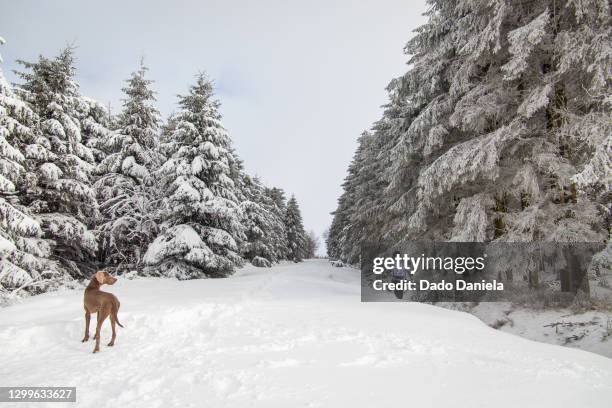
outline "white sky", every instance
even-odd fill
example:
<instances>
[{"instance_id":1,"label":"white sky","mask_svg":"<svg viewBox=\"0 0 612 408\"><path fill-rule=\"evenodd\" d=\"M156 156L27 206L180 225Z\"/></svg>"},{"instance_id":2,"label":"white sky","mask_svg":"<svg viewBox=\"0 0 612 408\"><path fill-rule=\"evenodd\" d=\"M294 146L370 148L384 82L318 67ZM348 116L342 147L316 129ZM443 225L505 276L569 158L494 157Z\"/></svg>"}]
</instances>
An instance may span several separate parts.
<instances>
[{"instance_id":1,"label":"white sky","mask_svg":"<svg viewBox=\"0 0 612 408\"><path fill-rule=\"evenodd\" d=\"M77 45L77 77L83 94L112 105L115 112L120 106L122 81L135 69L143 55L157 94L159 108L165 116L176 109L176 94L185 92L198 70L206 70L215 81L224 122L249 173L260 176L266 184L284 188L289 196L294 192L300 204L306 229L320 234L331 222L330 212L334 210L348 164L354 152L358 136L381 116L380 106L387 101L385 87L391 79L405 71L407 58L402 51L413 30L426 20L422 15L426 8L424 0L319 0L297 1L277 0L173 1L141 0L135 1L109 0L92 2L75 0L38 1L34 0L0 1L0 34L7 42L0 51L5 61L2 68L9 79L14 80L15 59L33 60L40 54L52 56L68 43Z\"/></svg>"}]
</instances>

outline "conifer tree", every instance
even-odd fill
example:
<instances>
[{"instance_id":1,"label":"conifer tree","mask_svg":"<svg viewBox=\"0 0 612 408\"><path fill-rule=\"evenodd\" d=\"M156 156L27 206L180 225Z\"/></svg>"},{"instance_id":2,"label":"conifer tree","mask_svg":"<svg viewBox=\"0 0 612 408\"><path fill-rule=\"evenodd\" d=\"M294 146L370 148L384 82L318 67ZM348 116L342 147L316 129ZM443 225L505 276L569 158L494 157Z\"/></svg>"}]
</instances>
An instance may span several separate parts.
<instances>
[{"instance_id":1,"label":"conifer tree","mask_svg":"<svg viewBox=\"0 0 612 408\"><path fill-rule=\"evenodd\" d=\"M243 225L245 226L246 240L242 248L242 254L244 258L250 260L257 266L270 266L283 258L286 254L285 233L284 221L277 210L276 205L272 199L265 195L265 188L257 178L252 178L245 174L243 178L243 187L245 198L240 204L243 216Z\"/></svg>"},{"instance_id":2,"label":"conifer tree","mask_svg":"<svg viewBox=\"0 0 612 408\"><path fill-rule=\"evenodd\" d=\"M289 252L288 259L289 259L295 262L301 262L304 258L306 254L306 240L304 228L303 226L301 213L295 196L292 196L287 203L287 207L285 217L285 223L287 244Z\"/></svg>"},{"instance_id":3,"label":"conifer tree","mask_svg":"<svg viewBox=\"0 0 612 408\"><path fill-rule=\"evenodd\" d=\"M40 119L25 149L26 167L31 172L25 183L26 192L24 204L34 213L41 223L45 238L49 239L53 248L53 257L59 261L66 272L76 277L89 275L88 266L95 254L97 246L96 238L90 229L94 224L99 215L97 201L91 185L91 176L94 166L94 157L90 149L83 144L81 123L82 113L82 103L74 77L74 65L73 50L67 47L57 57L50 59L42 56L35 62L19 61L27 71L17 73L24 81L19 92Z\"/></svg>"},{"instance_id":4,"label":"conifer tree","mask_svg":"<svg viewBox=\"0 0 612 408\"><path fill-rule=\"evenodd\" d=\"M223 277L233 273L234 267L243 263L238 247L244 239L244 228L241 222L242 216L238 203L238 191L232 177L233 171L231 166L237 162L232 152L230 138L220 122L219 103L214 97L212 84L204 74L198 74L195 85L190 87L188 94L179 97L180 112L174 117L175 129L163 149L169 158L155 175L160 181L160 187L164 198L161 207L159 216L162 221L162 232L149 247L144 258L151 272L184 279L207 277Z\"/></svg>"},{"instance_id":5,"label":"conifer tree","mask_svg":"<svg viewBox=\"0 0 612 408\"><path fill-rule=\"evenodd\" d=\"M611 69L610 56L602 47L611 34L609 6L605 1L587 1L588 5L569 1L542 1L512 5L502 0L488 6L483 2L462 3L460 7L453 7L450 2L435 2L429 24L408 44L407 51L415 55L411 61L414 68L396 82L397 92L411 102L414 114L402 139L406 154L400 164L420 162L413 186L417 200L405 225L405 231L412 235L455 240L543 240L562 241L601 240L607 228L602 224L603 208L587 196L578 194L573 178L589 163L589 156L610 134L609 110L600 96L610 91L610 81L602 80ZM434 58L442 61L449 51L456 55L453 65L430 64ZM432 88L423 85L432 78L436 78ZM443 32L438 29L444 24L451 28Z\"/></svg>"},{"instance_id":6,"label":"conifer tree","mask_svg":"<svg viewBox=\"0 0 612 408\"><path fill-rule=\"evenodd\" d=\"M279 261L280 260L288 259L289 255L289 250L286 238L286 230L285 219L287 206L285 193L281 188L275 187L264 187L263 195L265 201L270 203L269 209L279 221L281 219L282 231L278 231L278 234L274 234L275 246Z\"/></svg>"},{"instance_id":7,"label":"conifer tree","mask_svg":"<svg viewBox=\"0 0 612 408\"><path fill-rule=\"evenodd\" d=\"M26 140L30 140L33 136L31 127L36 123L36 115L23 101L19 100L0 68L0 299L14 290L23 289L32 293L43 291L58 283L57 266L49 260L50 246L42 237L42 230L38 221L32 217L21 203L21 184L23 179L27 178L27 172L24 166L25 158L20 150ZM0 45L5 42L0 36Z\"/></svg>"},{"instance_id":8,"label":"conifer tree","mask_svg":"<svg viewBox=\"0 0 612 408\"><path fill-rule=\"evenodd\" d=\"M280 188L276 187L266 187L264 191L265 195L273 201L275 205L278 210L278 214L284 218L284 215L286 211L287 203L284 190Z\"/></svg>"},{"instance_id":9,"label":"conifer tree","mask_svg":"<svg viewBox=\"0 0 612 408\"><path fill-rule=\"evenodd\" d=\"M161 164L158 148L159 113L154 106L155 94L151 87L152 81L145 78L147 69L142 62L138 71L132 73L124 89L123 110L117 119L117 129L104 140L103 148L108 154L96 169L100 177L95 185L100 203L103 222L99 228L102 236L102 257L106 263L128 267L137 267L146 248L155 236L157 229L153 217L153 194L151 171Z\"/></svg>"},{"instance_id":10,"label":"conifer tree","mask_svg":"<svg viewBox=\"0 0 612 408\"><path fill-rule=\"evenodd\" d=\"M606 0L588 0L584 2L543 0L519 3L502 0L490 1L432 0L427 14L428 21L406 45L411 69L388 85L390 100L381 120L372 128L373 141L354 162L330 231L329 252L346 260L354 258L355 244L366 239L484 241L497 240L520 241L600 241L608 238L610 189L609 176L611 123L609 119L612 107L609 101L612 68L610 6Z\"/></svg>"},{"instance_id":11,"label":"conifer tree","mask_svg":"<svg viewBox=\"0 0 612 408\"><path fill-rule=\"evenodd\" d=\"M91 151L94 157L94 163L97 165L103 161L108 154L107 148L105 145L106 141L112 136L112 131L116 126L114 119L110 112L108 107L106 107L96 100L86 97L81 97L81 105L83 110L81 114L81 123L83 142Z\"/></svg>"},{"instance_id":12,"label":"conifer tree","mask_svg":"<svg viewBox=\"0 0 612 408\"><path fill-rule=\"evenodd\" d=\"M343 184L344 192L339 199L338 208L333 214L334 216L327 243L329 255L333 258L342 259L350 263L358 263L361 246L368 241L381 240L384 230L380 228L383 221L384 211L380 211L379 207L382 207L380 196L384 193L380 176L384 164L385 150L375 146L382 138L375 138L370 132L364 132L358 141L358 148L349 167L347 176Z\"/></svg>"}]
</instances>

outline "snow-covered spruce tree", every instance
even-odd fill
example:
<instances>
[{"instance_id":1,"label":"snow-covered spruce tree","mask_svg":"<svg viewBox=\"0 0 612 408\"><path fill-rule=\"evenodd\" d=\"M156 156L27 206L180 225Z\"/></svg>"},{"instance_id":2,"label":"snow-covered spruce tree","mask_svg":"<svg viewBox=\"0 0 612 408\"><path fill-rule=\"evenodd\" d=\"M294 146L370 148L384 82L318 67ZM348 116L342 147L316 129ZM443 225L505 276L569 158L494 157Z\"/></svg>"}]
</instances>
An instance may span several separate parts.
<instances>
[{"instance_id":1,"label":"snow-covered spruce tree","mask_svg":"<svg viewBox=\"0 0 612 408\"><path fill-rule=\"evenodd\" d=\"M276 209L276 205L272 199L265 194L265 188L258 179L243 174L243 183L244 199L240 204L243 216L242 222L245 227L246 240L243 245L241 251L244 258L250 260L254 265L268 267L284 258L286 251L285 239L286 235L284 221Z\"/></svg>"},{"instance_id":2,"label":"snow-covered spruce tree","mask_svg":"<svg viewBox=\"0 0 612 408\"><path fill-rule=\"evenodd\" d=\"M174 132L176 131L177 121L176 117L176 113L171 113L166 119L161 128L159 142L157 150L160 155L165 158L163 162L173 153L174 146L172 142Z\"/></svg>"},{"instance_id":3,"label":"snow-covered spruce tree","mask_svg":"<svg viewBox=\"0 0 612 408\"><path fill-rule=\"evenodd\" d=\"M68 273L74 277L89 275L89 267L97 249L96 238L90 229L99 215L95 194L91 186L91 176L94 166L94 158L91 150L83 144L81 129L82 103L74 77L73 50L67 47L56 57L51 59L40 56L37 62L18 61L26 68L26 72L17 73L24 81L18 91L38 116L39 122L33 129L33 136L25 148L26 167L30 172L24 183L26 190L24 202L41 223L45 238L49 239L53 248L52 257L60 262L64 273Z\"/></svg>"},{"instance_id":4,"label":"snow-covered spruce tree","mask_svg":"<svg viewBox=\"0 0 612 408\"><path fill-rule=\"evenodd\" d=\"M281 220L283 231L278 235L274 235L275 242L274 244L279 260L289 259L289 251L288 244L286 240L286 228L285 224L286 206L287 204L284 190L277 187L265 187L263 193L266 198L263 199L270 203L270 210L277 219Z\"/></svg>"},{"instance_id":5,"label":"snow-covered spruce tree","mask_svg":"<svg viewBox=\"0 0 612 408\"><path fill-rule=\"evenodd\" d=\"M286 212L287 202L284 190L282 188L274 187L265 187L264 194L274 202L276 208L277 214L283 218Z\"/></svg>"},{"instance_id":6,"label":"snow-covered spruce tree","mask_svg":"<svg viewBox=\"0 0 612 408\"><path fill-rule=\"evenodd\" d=\"M339 200L337 210L333 213L334 217L327 241L328 253L332 258L342 259L350 263L358 263L362 244L381 239L384 231L381 227L385 214L382 199L384 191L384 184L380 177L384 167L389 165L388 160L388 149L381 143L384 139L365 131L358 141L358 148L349 167L347 176L342 186L344 191Z\"/></svg>"},{"instance_id":7,"label":"snow-covered spruce tree","mask_svg":"<svg viewBox=\"0 0 612 408\"><path fill-rule=\"evenodd\" d=\"M289 252L288 259L296 262L300 262L306 257L306 239L300 210L296 198L292 195L287 204L285 219L286 239Z\"/></svg>"},{"instance_id":8,"label":"snow-covered spruce tree","mask_svg":"<svg viewBox=\"0 0 612 408\"><path fill-rule=\"evenodd\" d=\"M94 157L94 161L96 165L102 162L108 154L106 142L111 136L112 132L117 126L114 118L110 112L108 107L93 99L81 96L81 107L82 109L80 123L81 121L82 137L83 143L90 149Z\"/></svg>"},{"instance_id":9,"label":"snow-covered spruce tree","mask_svg":"<svg viewBox=\"0 0 612 408\"><path fill-rule=\"evenodd\" d=\"M26 140L30 140L33 136L31 128L36 122L36 115L26 104L17 97L0 69L0 299L16 290L22 289L30 293L35 293L46 290L58 283L57 266L47 258L50 254L50 246L42 237L42 230L38 221L34 219L20 203L21 187L22 180L28 176L24 167L25 158L20 150ZM0 46L5 41L0 38Z\"/></svg>"},{"instance_id":10,"label":"snow-covered spruce tree","mask_svg":"<svg viewBox=\"0 0 612 408\"><path fill-rule=\"evenodd\" d=\"M151 87L152 81L145 78L147 68L141 63L139 70L132 73L124 89L123 109L117 119L117 129L104 139L103 148L107 155L97 167L96 171L100 176L95 185L102 215L103 221L99 228L101 236L101 256L104 263L123 267L140 269L138 266L149 243L155 238L157 228L153 215L153 181L150 173L161 164L158 148L159 111L154 107L155 94Z\"/></svg>"},{"instance_id":11,"label":"snow-covered spruce tree","mask_svg":"<svg viewBox=\"0 0 612 408\"><path fill-rule=\"evenodd\" d=\"M162 231L148 247L144 259L151 273L185 279L207 277L224 277L232 273L235 266L241 265L243 261L239 253L239 246L244 239L244 228L241 222L242 217L237 198L237 189L231 176L236 172L231 167L237 162L232 153L230 138L220 122L219 103L214 97L212 84L204 74L198 74L195 86L191 86L187 95L179 97L180 112L174 117L175 130L162 150L169 156L167 160L154 176L159 180L163 198L159 215L162 222Z\"/></svg>"},{"instance_id":12,"label":"snow-covered spruce tree","mask_svg":"<svg viewBox=\"0 0 612 408\"><path fill-rule=\"evenodd\" d=\"M370 225L378 223L374 236L390 235L395 240L428 239L466 241L600 241L607 238L609 228L610 166L611 105L609 101L612 63L610 11L608 2L599 0L514 2L501 0L492 1L429 1L428 21L406 45L411 67L406 74L392 81L389 87L391 103L382 120L385 127L373 130L374 137L381 140L382 151L390 151L390 166L376 177L385 184L383 221L374 216ZM368 234L347 221L347 225L331 234L331 242L358 241ZM357 204L348 203L353 212L359 212Z\"/></svg>"},{"instance_id":13,"label":"snow-covered spruce tree","mask_svg":"<svg viewBox=\"0 0 612 408\"><path fill-rule=\"evenodd\" d=\"M610 137L610 107L604 106L604 96L610 93L610 75L612 68L610 12L607 1L539 1L527 4L498 1L488 6L485 2L467 3L436 2L429 25L407 45L407 51L415 55L411 61L414 68L397 81L398 90L419 110L402 139L411 162L420 159L419 174L413 190L418 199L406 223L406 231L419 236L456 240L569 241L599 241L607 235L605 208L586 194L579 193L573 177L583 171L597 147ZM436 78L436 87L419 86L432 78ZM440 32L439 27L452 22L450 30ZM453 63L445 63L444 55L453 55Z\"/></svg>"}]
</instances>

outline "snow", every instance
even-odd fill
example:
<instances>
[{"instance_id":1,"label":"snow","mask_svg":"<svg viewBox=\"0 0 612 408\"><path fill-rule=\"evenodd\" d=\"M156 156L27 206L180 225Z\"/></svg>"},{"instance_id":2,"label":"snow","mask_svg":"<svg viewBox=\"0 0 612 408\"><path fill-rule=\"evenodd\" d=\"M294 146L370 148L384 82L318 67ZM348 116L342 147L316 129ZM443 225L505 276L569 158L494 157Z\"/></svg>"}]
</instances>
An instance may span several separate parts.
<instances>
[{"instance_id":1,"label":"snow","mask_svg":"<svg viewBox=\"0 0 612 408\"><path fill-rule=\"evenodd\" d=\"M510 43L509 50L513 58L501 68L506 74L505 79L510 80L517 77L526 70L529 65L528 59L534 51L544 40L547 33L547 27L549 23L549 11L545 10L531 22L523 26L512 31L508 35L508 39Z\"/></svg>"},{"instance_id":2,"label":"snow","mask_svg":"<svg viewBox=\"0 0 612 408\"><path fill-rule=\"evenodd\" d=\"M211 159L215 160L219 158L219 151L216 146L212 143L208 141L207 141L202 144L201 148L201 151L206 153Z\"/></svg>"},{"instance_id":3,"label":"snow","mask_svg":"<svg viewBox=\"0 0 612 408\"><path fill-rule=\"evenodd\" d=\"M264 267L268 268L271 267L271 263L265 258L259 256L255 256L251 261L251 263L253 266L260 267Z\"/></svg>"},{"instance_id":4,"label":"snow","mask_svg":"<svg viewBox=\"0 0 612 408\"><path fill-rule=\"evenodd\" d=\"M185 257L201 259L212 254L210 250L202 240L196 231L189 225L182 224L170 228L163 234L157 237L149 246L145 254L143 259L146 264L153 265L159 263L165 258L180 254L185 254Z\"/></svg>"},{"instance_id":5,"label":"snow","mask_svg":"<svg viewBox=\"0 0 612 408\"><path fill-rule=\"evenodd\" d=\"M4 176L4 175L0 174L0 191L13 191L15 190L15 186L13 182ZM5 170L1 168L4 163L3 164L0 160L0 170Z\"/></svg>"},{"instance_id":6,"label":"snow","mask_svg":"<svg viewBox=\"0 0 612 408\"><path fill-rule=\"evenodd\" d=\"M87 226L71 215L56 213L52 213L48 214L41 214L39 218L46 227L45 230L47 230L55 236L63 239L67 241L78 242L82 248L91 251L95 251L97 248L97 241L93 232L87 229Z\"/></svg>"},{"instance_id":7,"label":"snow","mask_svg":"<svg viewBox=\"0 0 612 408\"><path fill-rule=\"evenodd\" d=\"M485 180L495 180L499 175L499 169L496 164L505 140L511 137L513 130L510 126L504 126L494 132L470 140L462 144L455 145L437 159L420 173L418 180L419 190L418 194L419 202L417 209L408 222L416 229L423 228L425 219L423 215L427 208L439 205L439 197L461 184Z\"/></svg>"},{"instance_id":8,"label":"snow","mask_svg":"<svg viewBox=\"0 0 612 408\"><path fill-rule=\"evenodd\" d=\"M12 242L0 235L0 254L4 255L15 250L16 248L13 242Z\"/></svg>"},{"instance_id":9,"label":"snow","mask_svg":"<svg viewBox=\"0 0 612 408\"><path fill-rule=\"evenodd\" d=\"M597 144L595 153L591 159L580 173L572 177L572 180L583 186L596 183L601 183L607 191L612 190L612 135L609 134L603 142L604 143Z\"/></svg>"},{"instance_id":10,"label":"snow","mask_svg":"<svg viewBox=\"0 0 612 408\"><path fill-rule=\"evenodd\" d=\"M25 159L22 153L17 149L12 146L6 139L5 134L0 133L0 154L3 159L7 159L18 162L22 162ZM6 129L0 128L0 131L6 132Z\"/></svg>"},{"instance_id":11,"label":"snow","mask_svg":"<svg viewBox=\"0 0 612 408\"><path fill-rule=\"evenodd\" d=\"M489 325L495 327L504 332L515 334L525 338L551 344L555 344L587 350L607 357L612 358L612 314L604 312L589 310L582 313L577 313L567 309L530 309L503 303L484 302L473 307L470 312Z\"/></svg>"},{"instance_id":12,"label":"snow","mask_svg":"<svg viewBox=\"0 0 612 408\"><path fill-rule=\"evenodd\" d=\"M191 173L195 175L197 175L201 173L204 169L208 168L207 162L205 158L201 156L196 156L193 160L191 164Z\"/></svg>"},{"instance_id":13,"label":"snow","mask_svg":"<svg viewBox=\"0 0 612 408\"><path fill-rule=\"evenodd\" d=\"M42 231L37 221L14 207L4 199L0 197L0 226L4 231L15 232L21 235L39 236L42 235Z\"/></svg>"},{"instance_id":14,"label":"snow","mask_svg":"<svg viewBox=\"0 0 612 408\"><path fill-rule=\"evenodd\" d=\"M486 234L487 220L486 209L493 205L492 199L484 194L478 194L474 196L463 198L458 205L453 221L455 225L451 241L460 242L482 242L486 241Z\"/></svg>"},{"instance_id":15,"label":"snow","mask_svg":"<svg viewBox=\"0 0 612 408\"><path fill-rule=\"evenodd\" d=\"M141 180L145 179L149 174L149 173L146 167L141 165L137 163L135 158L132 156L128 156L123 160L122 167L122 173L133 177Z\"/></svg>"},{"instance_id":16,"label":"snow","mask_svg":"<svg viewBox=\"0 0 612 408\"><path fill-rule=\"evenodd\" d=\"M549 83L541 87L534 89L529 95L521 104L518 109L518 113L528 119L532 117L536 113L540 110L546 107L549 103L550 96L553 91L553 85Z\"/></svg>"},{"instance_id":17,"label":"snow","mask_svg":"<svg viewBox=\"0 0 612 408\"><path fill-rule=\"evenodd\" d=\"M44 147L39 144L32 144L25 147L25 156L30 159L35 159L39 161L54 161L58 158L56 155Z\"/></svg>"},{"instance_id":18,"label":"snow","mask_svg":"<svg viewBox=\"0 0 612 408\"><path fill-rule=\"evenodd\" d=\"M18 287L32 280L29 274L24 270L18 266L12 263L5 259L0 259L0 283L7 287Z\"/></svg>"},{"instance_id":19,"label":"snow","mask_svg":"<svg viewBox=\"0 0 612 408\"><path fill-rule=\"evenodd\" d=\"M46 181L55 181L60 180L58 179L64 175L60 168L53 163L43 163L39 168L40 173L42 177L44 177Z\"/></svg>"},{"instance_id":20,"label":"snow","mask_svg":"<svg viewBox=\"0 0 612 408\"><path fill-rule=\"evenodd\" d=\"M77 386L78 407L373 407L410 401L410 406L537 407L608 407L612 396L612 360L589 352L534 342L489 328L469 314L416 303L360 303L359 271L349 268L334 268L324 259L295 264L283 264L264 269L248 265L231 278L178 281L158 278L122 279L108 289L121 299L119 318L126 328L119 331L115 348L103 347L100 354L91 354L93 342L83 343L82 291L64 291L35 296L0 311L0 385L45 385ZM111 335L108 323L102 333L103 345Z\"/></svg>"},{"instance_id":21,"label":"snow","mask_svg":"<svg viewBox=\"0 0 612 408\"><path fill-rule=\"evenodd\" d=\"M47 132L51 135L58 136L63 139L66 137L65 130L64 132L64 127L62 125L58 120L54 119L49 119L43 123L43 130Z\"/></svg>"},{"instance_id":22,"label":"snow","mask_svg":"<svg viewBox=\"0 0 612 408\"><path fill-rule=\"evenodd\" d=\"M216 228L212 227L202 226L203 231L205 232L206 240L209 245L214 246L224 247L229 249L233 251L237 251L238 247L236 242L230 233L221 229Z\"/></svg>"},{"instance_id":23,"label":"snow","mask_svg":"<svg viewBox=\"0 0 612 408\"><path fill-rule=\"evenodd\" d=\"M190 181L192 179L187 179L183 176L179 176L174 183L177 186L173 194L176 196L176 201L181 201L186 200L198 202L202 199L197 189L195 189Z\"/></svg>"}]
</instances>

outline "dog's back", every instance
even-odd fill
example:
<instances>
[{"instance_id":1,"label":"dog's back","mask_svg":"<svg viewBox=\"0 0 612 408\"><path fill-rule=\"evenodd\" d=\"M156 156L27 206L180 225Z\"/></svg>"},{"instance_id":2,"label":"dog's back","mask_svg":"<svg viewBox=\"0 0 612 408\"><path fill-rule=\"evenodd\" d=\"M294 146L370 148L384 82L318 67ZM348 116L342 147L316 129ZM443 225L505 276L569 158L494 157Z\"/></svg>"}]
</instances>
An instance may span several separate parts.
<instances>
[{"instance_id":1,"label":"dog's back","mask_svg":"<svg viewBox=\"0 0 612 408\"><path fill-rule=\"evenodd\" d=\"M120 303L118 299L114 294L102 291L98 289L86 289L84 297L84 303L86 310L92 313L96 313L104 307L109 305L113 307L115 310L119 310Z\"/></svg>"}]
</instances>

